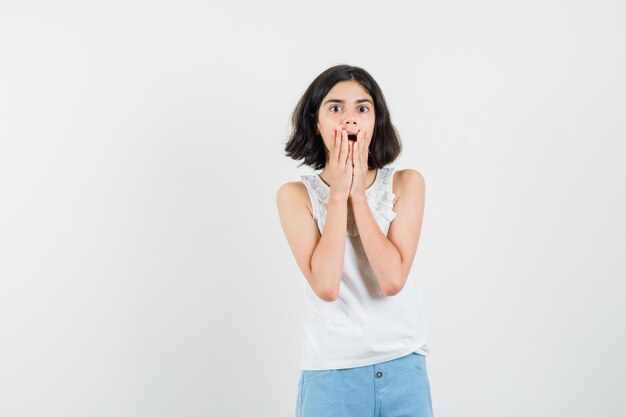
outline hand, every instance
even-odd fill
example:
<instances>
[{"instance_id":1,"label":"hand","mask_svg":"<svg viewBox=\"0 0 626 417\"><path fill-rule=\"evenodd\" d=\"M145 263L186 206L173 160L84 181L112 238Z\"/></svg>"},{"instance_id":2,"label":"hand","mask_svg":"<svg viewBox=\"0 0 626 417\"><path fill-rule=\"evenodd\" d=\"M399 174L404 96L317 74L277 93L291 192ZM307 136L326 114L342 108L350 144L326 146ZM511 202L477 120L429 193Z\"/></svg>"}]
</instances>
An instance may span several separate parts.
<instances>
[{"instance_id":1,"label":"hand","mask_svg":"<svg viewBox=\"0 0 626 417\"><path fill-rule=\"evenodd\" d=\"M328 173L328 181L333 194L348 198L350 189L352 183L353 169L352 157L353 147L348 139L347 132L342 130L340 127L333 130L333 144L329 152L329 156L324 171Z\"/></svg>"},{"instance_id":2,"label":"hand","mask_svg":"<svg viewBox=\"0 0 626 417\"><path fill-rule=\"evenodd\" d=\"M369 147L371 140L371 138L368 132L364 130L360 130L357 134L357 140L354 142L352 155L353 175L352 185L349 194L349 199L355 196L365 196L366 183L366 179L368 171L368 163Z\"/></svg>"}]
</instances>

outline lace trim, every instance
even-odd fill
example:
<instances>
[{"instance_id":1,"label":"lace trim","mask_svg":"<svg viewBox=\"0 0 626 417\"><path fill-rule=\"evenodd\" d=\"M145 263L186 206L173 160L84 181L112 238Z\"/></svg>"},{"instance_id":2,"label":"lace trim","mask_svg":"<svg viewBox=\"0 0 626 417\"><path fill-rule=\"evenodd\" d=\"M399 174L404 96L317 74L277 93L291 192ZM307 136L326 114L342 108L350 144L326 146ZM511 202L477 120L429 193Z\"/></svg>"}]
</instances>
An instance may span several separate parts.
<instances>
[{"instance_id":1,"label":"lace trim","mask_svg":"<svg viewBox=\"0 0 626 417\"><path fill-rule=\"evenodd\" d=\"M379 220L379 224L383 221L389 223L394 220L397 214L393 209L394 200L396 196L392 190L392 181L395 168L389 167L385 167L378 173L382 176L375 198L373 199L374 209L373 214L380 216Z\"/></svg>"}]
</instances>

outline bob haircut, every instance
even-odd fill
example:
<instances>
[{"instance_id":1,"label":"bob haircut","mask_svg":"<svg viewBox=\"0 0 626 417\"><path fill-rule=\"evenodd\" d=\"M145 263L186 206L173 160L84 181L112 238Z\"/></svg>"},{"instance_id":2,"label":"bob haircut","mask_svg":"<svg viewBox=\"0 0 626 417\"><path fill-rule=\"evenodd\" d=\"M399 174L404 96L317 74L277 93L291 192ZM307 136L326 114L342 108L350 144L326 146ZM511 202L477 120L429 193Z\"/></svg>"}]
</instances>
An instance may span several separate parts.
<instances>
[{"instance_id":1,"label":"bob haircut","mask_svg":"<svg viewBox=\"0 0 626 417\"><path fill-rule=\"evenodd\" d=\"M285 152L287 156L295 160L305 159L299 166L307 165L316 170L325 168L326 156L324 143L321 136L316 128L320 106L323 99L338 82L350 80L356 80L369 94L373 100L375 115L375 125L368 156L368 169L381 168L394 161L401 154L402 147L397 130L391 122L390 115L382 91L379 86L370 74L362 68L348 65L338 65L327 69L319 75L309 86L299 101L292 115L292 122L293 130L285 146Z\"/></svg>"}]
</instances>

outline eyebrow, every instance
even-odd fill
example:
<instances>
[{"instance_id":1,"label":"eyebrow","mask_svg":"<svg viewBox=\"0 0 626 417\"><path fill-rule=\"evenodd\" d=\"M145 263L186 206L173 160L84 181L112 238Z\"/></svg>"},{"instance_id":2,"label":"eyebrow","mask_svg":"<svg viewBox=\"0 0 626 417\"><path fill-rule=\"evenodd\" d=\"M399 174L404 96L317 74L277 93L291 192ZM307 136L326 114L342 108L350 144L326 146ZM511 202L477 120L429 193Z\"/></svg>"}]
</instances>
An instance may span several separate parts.
<instances>
[{"instance_id":1,"label":"eyebrow","mask_svg":"<svg viewBox=\"0 0 626 417\"><path fill-rule=\"evenodd\" d=\"M345 102L345 100L335 99L329 99L322 105L325 105L329 103L337 103L344 104ZM368 102L373 105L372 101L368 99L364 98L360 99L355 100L355 104L364 103L364 102Z\"/></svg>"}]
</instances>

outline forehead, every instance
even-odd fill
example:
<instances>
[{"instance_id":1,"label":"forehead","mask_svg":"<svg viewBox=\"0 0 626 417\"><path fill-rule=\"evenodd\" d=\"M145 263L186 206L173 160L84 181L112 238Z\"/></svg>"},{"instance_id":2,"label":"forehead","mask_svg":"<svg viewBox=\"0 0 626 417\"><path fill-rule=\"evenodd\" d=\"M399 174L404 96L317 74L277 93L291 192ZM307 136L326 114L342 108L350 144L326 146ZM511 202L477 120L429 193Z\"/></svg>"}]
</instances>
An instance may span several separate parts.
<instances>
[{"instance_id":1,"label":"forehead","mask_svg":"<svg viewBox=\"0 0 626 417\"><path fill-rule=\"evenodd\" d=\"M333 86L329 92L326 97L338 98L349 97L367 98L371 98L371 97L365 88L358 82L354 80L348 80L344 81L340 81Z\"/></svg>"}]
</instances>

